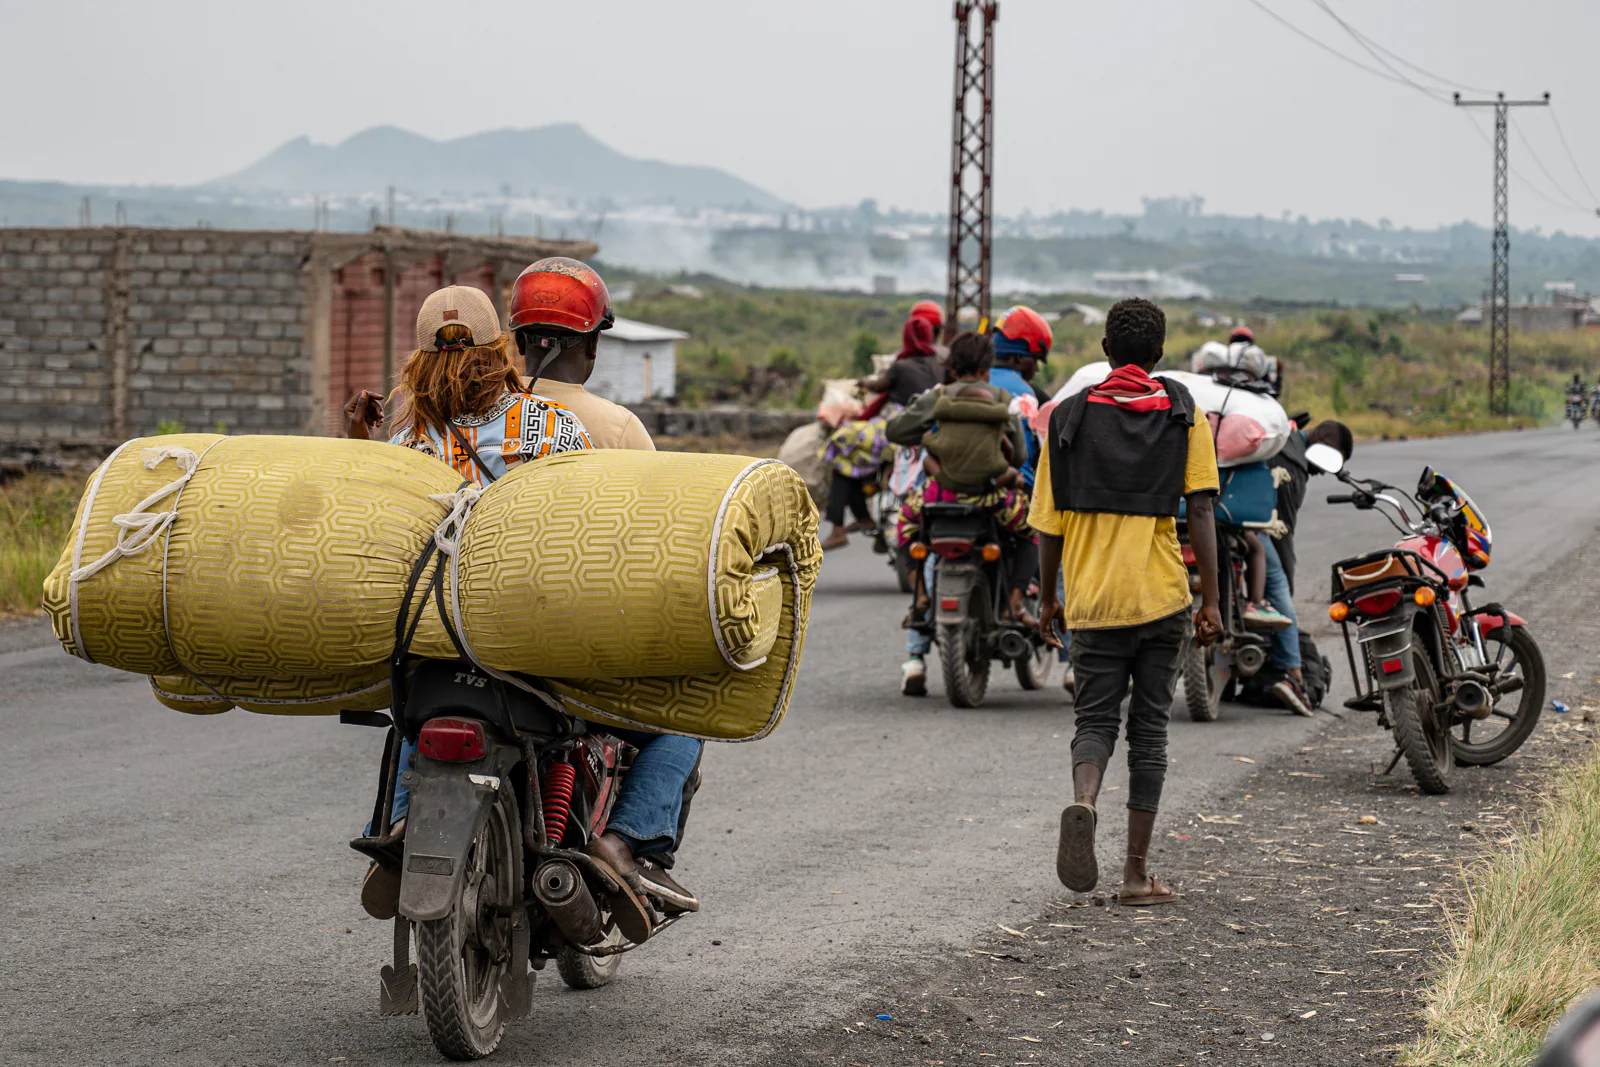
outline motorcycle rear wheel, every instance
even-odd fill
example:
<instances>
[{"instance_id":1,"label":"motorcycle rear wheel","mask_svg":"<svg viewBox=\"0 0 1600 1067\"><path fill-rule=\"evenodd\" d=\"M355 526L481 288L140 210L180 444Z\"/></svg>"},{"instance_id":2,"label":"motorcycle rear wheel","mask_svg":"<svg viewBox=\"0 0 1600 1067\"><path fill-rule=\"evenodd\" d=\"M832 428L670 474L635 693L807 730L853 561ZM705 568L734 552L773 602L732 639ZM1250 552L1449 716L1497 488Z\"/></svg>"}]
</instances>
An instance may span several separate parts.
<instances>
[{"instance_id":1,"label":"motorcycle rear wheel","mask_svg":"<svg viewBox=\"0 0 1600 1067\"><path fill-rule=\"evenodd\" d=\"M1541 652L1533 638L1521 627L1503 627L1483 635L1491 660L1503 660L1504 652L1510 652L1513 663L1502 666L1501 675L1509 673L1507 668L1515 670L1523 679L1515 714L1501 716L1497 705L1493 717L1509 720L1504 728L1487 741L1471 742L1472 729L1478 724L1470 721L1459 722L1452 729L1452 746L1459 765L1486 766L1503 760L1519 748L1536 726L1544 705L1546 686L1546 671Z\"/></svg>"},{"instance_id":2,"label":"motorcycle rear wheel","mask_svg":"<svg viewBox=\"0 0 1600 1067\"><path fill-rule=\"evenodd\" d=\"M1213 722L1219 719L1223 685L1218 682L1215 666L1216 649L1198 645L1191 634L1185 638L1180 650L1179 664L1186 707L1192 720L1196 722Z\"/></svg>"},{"instance_id":3,"label":"motorcycle rear wheel","mask_svg":"<svg viewBox=\"0 0 1600 1067\"><path fill-rule=\"evenodd\" d=\"M511 966L527 964L513 959L510 910L517 906L521 882L521 839L515 801L508 789L502 788L469 852L466 874L448 917L415 923L420 1000L431 1040L442 1054L452 1060L476 1060L490 1055L498 1047L506 1026L506 1006L501 996L501 981Z\"/></svg>"},{"instance_id":4,"label":"motorcycle rear wheel","mask_svg":"<svg viewBox=\"0 0 1600 1067\"><path fill-rule=\"evenodd\" d=\"M1385 692L1384 697L1397 744L1422 792L1429 794L1444 794L1450 791L1450 772L1455 762L1452 737L1447 724L1433 708L1440 699L1425 649L1414 647L1411 651L1415 672L1414 682L1405 687Z\"/></svg>"},{"instance_id":5,"label":"motorcycle rear wheel","mask_svg":"<svg viewBox=\"0 0 1600 1067\"><path fill-rule=\"evenodd\" d=\"M952 706L960 708L975 708L980 705L986 693L990 670L990 659L975 650L973 621L965 621L960 623L939 625L940 658L946 693Z\"/></svg>"}]
</instances>

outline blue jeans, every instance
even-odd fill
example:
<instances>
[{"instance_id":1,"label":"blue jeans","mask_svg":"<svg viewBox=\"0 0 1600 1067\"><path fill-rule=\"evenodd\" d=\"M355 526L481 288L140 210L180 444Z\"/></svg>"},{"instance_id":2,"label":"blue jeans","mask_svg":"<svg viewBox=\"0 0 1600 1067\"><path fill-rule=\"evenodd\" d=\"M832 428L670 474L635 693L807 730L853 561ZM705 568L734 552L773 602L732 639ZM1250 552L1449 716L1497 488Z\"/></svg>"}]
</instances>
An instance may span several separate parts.
<instances>
[{"instance_id":1,"label":"blue jeans","mask_svg":"<svg viewBox=\"0 0 1600 1067\"><path fill-rule=\"evenodd\" d=\"M617 729L609 731L640 749L623 784L606 828L623 836L636 856L668 851L676 844L685 787L701 755L704 742L686 737ZM405 816L409 808L409 788L397 780L391 815L392 822ZM399 767L401 775L410 765L415 746L408 740L402 740ZM370 822L364 832L372 833Z\"/></svg>"},{"instance_id":2,"label":"blue jeans","mask_svg":"<svg viewBox=\"0 0 1600 1067\"><path fill-rule=\"evenodd\" d=\"M1273 634L1271 640L1271 656L1273 663L1286 671L1301 668L1299 631L1294 604L1287 576L1272 538L1262 535L1258 538L1265 550L1267 572L1265 589L1267 600L1280 613L1292 620L1294 624Z\"/></svg>"}]
</instances>

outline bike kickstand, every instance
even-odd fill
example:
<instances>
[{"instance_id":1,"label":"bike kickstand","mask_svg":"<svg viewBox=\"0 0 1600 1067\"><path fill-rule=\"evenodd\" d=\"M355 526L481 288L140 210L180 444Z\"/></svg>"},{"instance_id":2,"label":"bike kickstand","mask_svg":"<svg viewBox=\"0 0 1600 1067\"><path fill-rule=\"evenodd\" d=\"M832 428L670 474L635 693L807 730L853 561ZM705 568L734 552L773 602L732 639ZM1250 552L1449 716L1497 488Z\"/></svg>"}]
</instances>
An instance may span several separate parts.
<instances>
[{"instance_id":1,"label":"bike kickstand","mask_svg":"<svg viewBox=\"0 0 1600 1067\"><path fill-rule=\"evenodd\" d=\"M410 961L410 920L398 914L394 920L393 949L393 964L381 968L380 1015L391 1016L416 1014L418 1010L417 983L417 966Z\"/></svg>"}]
</instances>

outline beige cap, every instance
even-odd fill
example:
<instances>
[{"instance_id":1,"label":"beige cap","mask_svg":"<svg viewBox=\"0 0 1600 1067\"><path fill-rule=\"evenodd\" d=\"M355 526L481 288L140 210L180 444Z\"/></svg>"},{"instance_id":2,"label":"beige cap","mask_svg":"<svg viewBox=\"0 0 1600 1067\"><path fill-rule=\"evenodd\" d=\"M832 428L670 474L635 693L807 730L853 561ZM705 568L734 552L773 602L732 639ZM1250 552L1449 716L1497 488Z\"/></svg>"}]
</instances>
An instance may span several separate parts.
<instances>
[{"instance_id":1,"label":"beige cap","mask_svg":"<svg viewBox=\"0 0 1600 1067\"><path fill-rule=\"evenodd\" d=\"M467 326L471 332L471 346L491 345L501 334L499 318L489 297L479 289L471 286L453 285L438 290L427 297L418 313L416 327L417 345L420 350L430 352L438 351L437 334L440 329L451 322Z\"/></svg>"}]
</instances>

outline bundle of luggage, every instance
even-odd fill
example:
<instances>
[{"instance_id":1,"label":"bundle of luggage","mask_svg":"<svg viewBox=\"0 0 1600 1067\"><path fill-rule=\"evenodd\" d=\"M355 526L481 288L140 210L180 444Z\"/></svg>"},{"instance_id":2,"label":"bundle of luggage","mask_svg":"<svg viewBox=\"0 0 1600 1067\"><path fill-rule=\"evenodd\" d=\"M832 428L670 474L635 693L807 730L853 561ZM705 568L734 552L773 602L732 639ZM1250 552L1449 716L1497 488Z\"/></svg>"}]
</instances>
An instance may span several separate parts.
<instances>
[{"instance_id":1,"label":"bundle of luggage","mask_svg":"<svg viewBox=\"0 0 1600 1067\"><path fill-rule=\"evenodd\" d=\"M414 623L410 654L445 659L466 656L488 670L545 679L579 717L718 740L751 740L775 729L793 691L819 559L816 511L799 476L777 460L616 450L571 452L527 463L482 491L467 486L452 468L418 452L373 442L297 437L184 434L130 441L92 475L60 561L45 584L45 605L64 648L86 660L149 675L159 701L182 711L213 714L235 706L264 713L315 714L388 707L390 665L399 631Z\"/></svg>"}]
</instances>

